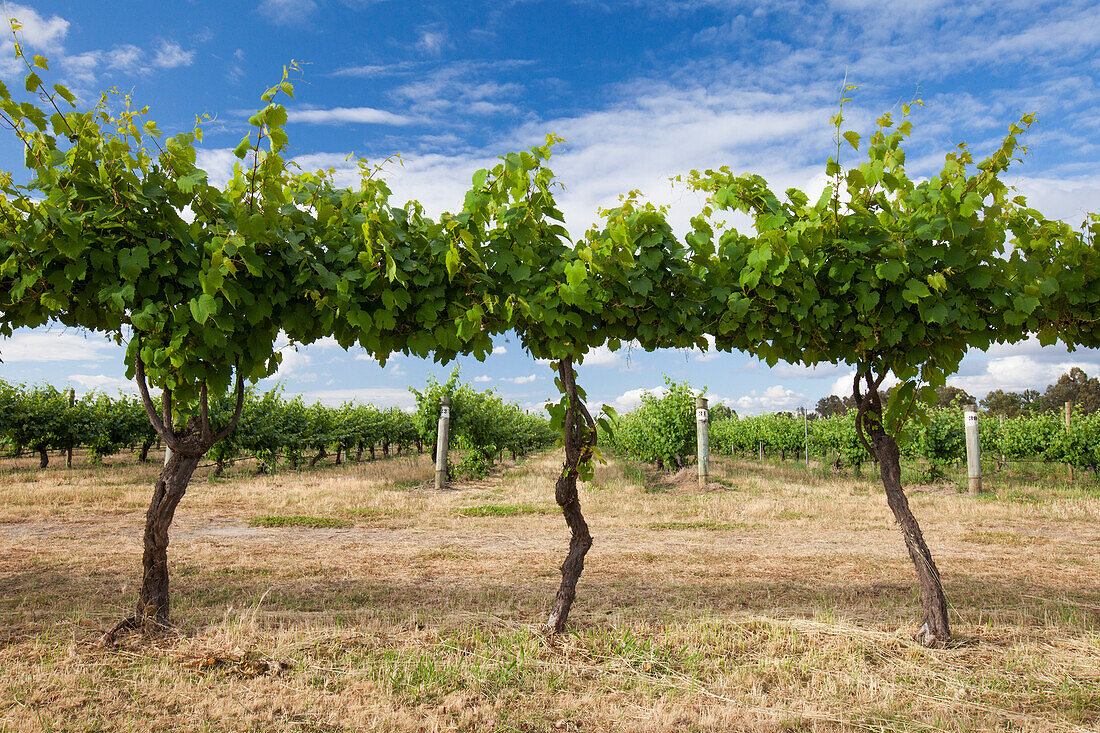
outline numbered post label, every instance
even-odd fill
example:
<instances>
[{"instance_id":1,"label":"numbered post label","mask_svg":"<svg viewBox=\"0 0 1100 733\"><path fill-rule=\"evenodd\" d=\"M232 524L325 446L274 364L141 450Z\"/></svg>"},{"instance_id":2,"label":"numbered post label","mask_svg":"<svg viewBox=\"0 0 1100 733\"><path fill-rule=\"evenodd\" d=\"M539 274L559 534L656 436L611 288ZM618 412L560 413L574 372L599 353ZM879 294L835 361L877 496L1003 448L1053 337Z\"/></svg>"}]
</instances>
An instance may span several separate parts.
<instances>
[{"instance_id":1,"label":"numbered post label","mask_svg":"<svg viewBox=\"0 0 1100 733\"><path fill-rule=\"evenodd\" d=\"M449 419L449 415L450 409L448 406L442 406L441 408L440 417L444 419Z\"/></svg>"},{"instance_id":2,"label":"numbered post label","mask_svg":"<svg viewBox=\"0 0 1100 733\"><path fill-rule=\"evenodd\" d=\"M965 424L969 426L970 425L978 425L978 416L976 412L965 412L964 415Z\"/></svg>"},{"instance_id":3,"label":"numbered post label","mask_svg":"<svg viewBox=\"0 0 1100 733\"><path fill-rule=\"evenodd\" d=\"M705 423L708 419L708 410L705 408L697 408L696 412L697 420Z\"/></svg>"}]
</instances>

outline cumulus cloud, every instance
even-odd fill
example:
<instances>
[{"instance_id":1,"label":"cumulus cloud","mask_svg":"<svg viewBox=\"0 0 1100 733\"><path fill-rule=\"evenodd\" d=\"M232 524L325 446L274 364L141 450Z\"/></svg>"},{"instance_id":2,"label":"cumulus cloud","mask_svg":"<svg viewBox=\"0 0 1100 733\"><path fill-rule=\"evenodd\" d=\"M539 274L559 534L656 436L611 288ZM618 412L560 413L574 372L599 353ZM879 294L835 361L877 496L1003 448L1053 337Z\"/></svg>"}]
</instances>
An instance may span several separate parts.
<instances>
[{"instance_id":1,"label":"cumulus cloud","mask_svg":"<svg viewBox=\"0 0 1100 733\"><path fill-rule=\"evenodd\" d=\"M785 378L831 378L835 379L841 374L847 373L854 374L850 367L844 364L820 364L812 366L782 362L771 368L770 373L776 377Z\"/></svg>"},{"instance_id":2,"label":"cumulus cloud","mask_svg":"<svg viewBox=\"0 0 1100 733\"><path fill-rule=\"evenodd\" d=\"M288 347L281 349L281 362L275 374L267 379L280 380L285 379L293 375L300 381L309 381L315 378L315 375L303 374L304 368L310 365L313 360L311 356L303 350Z\"/></svg>"},{"instance_id":3,"label":"cumulus cloud","mask_svg":"<svg viewBox=\"0 0 1100 733\"><path fill-rule=\"evenodd\" d=\"M728 403L732 405L739 414L751 414L793 410L805 403L805 395L786 388L781 385L773 385L761 391L752 390L749 395L740 397Z\"/></svg>"},{"instance_id":4,"label":"cumulus cloud","mask_svg":"<svg viewBox=\"0 0 1100 733\"><path fill-rule=\"evenodd\" d=\"M61 362L66 361L89 362L99 362L112 355L119 348L100 336L87 337L71 331L22 331L15 333L12 337L0 339L0 359L7 363L26 362Z\"/></svg>"},{"instance_id":5,"label":"cumulus cloud","mask_svg":"<svg viewBox=\"0 0 1100 733\"><path fill-rule=\"evenodd\" d=\"M608 367L618 365L622 360L622 351L611 351L609 347L605 346L599 346L589 351L585 356L583 362L583 366L589 366Z\"/></svg>"},{"instance_id":6,"label":"cumulus cloud","mask_svg":"<svg viewBox=\"0 0 1100 733\"><path fill-rule=\"evenodd\" d=\"M837 378L834 382L831 389L830 394L842 397L851 397L856 370L850 368L844 375ZM899 380L891 373L886 376L882 384L882 388L888 388L898 384Z\"/></svg>"},{"instance_id":7,"label":"cumulus cloud","mask_svg":"<svg viewBox=\"0 0 1100 733\"><path fill-rule=\"evenodd\" d=\"M294 25L306 22L317 8L316 0L263 0L257 8L260 14L276 25Z\"/></svg>"},{"instance_id":8,"label":"cumulus cloud","mask_svg":"<svg viewBox=\"0 0 1100 733\"><path fill-rule=\"evenodd\" d=\"M303 399L309 402L319 401L328 406L335 406L352 401L372 404L379 407L391 407L395 406L407 411L415 410L415 398L407 389L401 388L368 387L364 388L350 388L302 392ZM293 393L287 396L294 397Z\"/></svg>"},{"instance_id":9,"label":"cumulus cloud","mask_svg":"<svg viewBox=\"0 0 1100 733\"><path fill-rule=\"evenodd\" d=\"M16 18L22 26L20 33L24 42L28 46L49 52L60 52L63 48L63 42L70 25L69 21L57 15L46 17L32 8L19 4L5 4L5 18ZM4 42L10 45L10 41Z\"/></svg>"},{"instance_id":10,"label":"cumulus cloud","mask_svg":"<svg viewBox=\"0 0 1100 733\"><path fill-rule=\"evenodd\" d=\"M492 355L502 355L507 353L507 348L503 346L495 346L492 350Z\"/></svg>"},{"instance_id":11,"label":"cumulus cloud","mask_svg":"<svg viewBox=\"0 0 1100 733\"><path fill-rule=\"evenodd\" d=\"M422 52L431 55L439 55L442 50L448 45L447 37L441 28L421 28L418 40L415 47Z\"/></svg>"},{"instance_id":12,"label":"cumulus cloud","mask_svg":"<svg viewBox=\"0 0 1100 733\"><path fill-rule=\"evenodd\" d=\"M530 383L538 379L538 375L534 373L526 376L510 378L501 378L500 381L504 382L508 382L516 384L523 384Z\"/></svg>"},{"instance_id":13,"label":"cumulus cloud","mask_svg":"<svg viewBox=\"0 0 1100 733\"><path fill-rule=\"evenodd\" d=\"M412 118L369 107L338 107L327 109L318 109L296 108L288 110L288 121L292 122L312 124L358 124L407 125L413 122Z\"/></svg>"},{"instance_id":14,"label":"cumulus cloud","mask_svg":"<svg viewBox=\"0 0 1100 733\"><path fill-rule=\"evenodd\" d=\"M128 380L101 374L95 375L74 374L69 377L70 383L74 383L84 388L84 392L96 391L109 393L116 392L136 392L136 387L134 383Z\"/></svg>"},{"instance_id":15,"label":"cumulus cloud","mask_svg":"<svg viewBox=\"0 0 1100 733\"><path fill-rule=\"evenodd\" d=\"M152 61L154 67L165 69L169 69L191 65L195 55L195 51L185 51L178 43L172 42L162 42L156 52Z\"/></svg>"},{"instance_id":16,"label":"cumulus cloud","mask_svg":"<svg viewBox=\"0 0 1100 733\"><path fill-rule=\"evenodd\" d=\"M992 390L1019 391L1027 389L1037 389L1041 390L1075 367L1079 367L1094 377L1100 370L1100 360L1070 360L1055 362L1045 361L1028 354L1019 354L991 359L986 363L984 372L967 376L954 376L948 379L948 384L963 389L979 400Z\"/></svg>"},{"instance_id":17,"label":"cumulus cloud","mask_svg":"<svg viewBox=\"0 0 1100 733\"><path fill-rule=\"evenodd\" d=\"M492 378L487 375L478 375L473 378L473 382L478 383L487 383L492 381Z\"/></svg>"}]
</instances>

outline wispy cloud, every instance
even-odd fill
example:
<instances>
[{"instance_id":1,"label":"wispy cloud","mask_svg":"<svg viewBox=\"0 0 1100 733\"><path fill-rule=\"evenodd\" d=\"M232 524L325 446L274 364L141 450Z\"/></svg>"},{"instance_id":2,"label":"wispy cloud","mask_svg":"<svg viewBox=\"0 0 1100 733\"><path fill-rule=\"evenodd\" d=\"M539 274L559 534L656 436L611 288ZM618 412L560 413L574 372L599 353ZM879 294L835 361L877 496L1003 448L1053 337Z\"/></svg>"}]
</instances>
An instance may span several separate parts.
<instances>
[{"instance_id":1,"label":"wispy cloud","mask_svg":"<svg viewBox=\"0 0 1100 733\"><path fill-rule=\"evenodd\" d=\"M293 108L288 110L288 121L293 122L312 124L358 124L409 125L416 121L413 118L369 107L335 107L337 108L321 109Z\"/></svg>"},{"instance_id":2,"label":"wispy cloud","mask_svg":"<svg viewBox=\"0 0 1100 733\"><path fill-rule=\"evenodd\" d=\"M377 78L407 73L419 65L413 62L400 62L391 64L370 64L340 68L330 75L342 77Z\"/></svg>"},{"instance_id":3,"label":"wispy cloud","mask_svg":"<svg viewBox=\"0 0 1100 733\"><path fill-rule=\"evenodd\" d=\"M315 0L263 0L257 8L261 15L276 25L292 25L306 22L318 7Z\"/></svg>"},{"instance_id":4,"label":"wispy cloud","mask_svg":"<svg viewBox=\"0 0 1100 733\"><path fill-rule=\"evenodd\" d=\"M185 51L178 43L172 42L162 42L156 52L152 61L152 66L163 69L171 69L180 67L189 66L193 63L195 51Z\"/></svg>"},{"instance_id":5,"label":"wispy cloud","mask_svg":"<svg viewBox=\"0 0 1100 733\"><path fill-rule=\"evenodd\" d=\"M21 331L8 338L0 339L0 357L5 363L26 362L98 362L107 358L119 348L100 336L87 337L71 331L54 332L44 331Z\"/></svg>"},{"instance_id":6,"label":"wispy cloud","mask_svg":"<svg viewBox=\"0 0 1100 733\"><path fill-rule=\"evenodd\" d=\"M57 15L44 16L34 9L20 4L11 4L5 3L3 7L5 25L9 18L17 19L22 26L20 33L26 45L49 52L59 52L63 50L63 43L70 26L69 21ZM4 41L8 48L11 48L11 41Z\"/></svg>"},{"instance_id":7,"label":"wispy cloud","mask_svg":"<svg viewBox=\"0 0 1100 733\"><path fill-rule=\"evenodd\" d=\"M780 385L772 385L761 391L753 390L747 395L729 401L739 414L753 414L792 410L805 403L805 395Z\"/></svg>"},{"instance_id":8,"label":"wispy cloud","mask_svg":"<svg viewBox=\"0 0 1100 733\"><path fill-rule=\"evenodd\" d=\"M439 26L421 28L419 32L419 37L416 44L416 48L422 52L431 55L439 55L448 44L447 34Z\"/></svg>"},{"instance_id":9,"label":"wispy cloud","mask_svg":"<svg viewBox=\"0 0 1100 733\"><path fill-rule=\"evenodd\" d=\"M74 374L69 377L69 382L83 387L85 392L89 391L110 392L125 392L129 393L136 392L136 384L128 380L101 374L93 375Z\"/></svg>"}]
</instances>

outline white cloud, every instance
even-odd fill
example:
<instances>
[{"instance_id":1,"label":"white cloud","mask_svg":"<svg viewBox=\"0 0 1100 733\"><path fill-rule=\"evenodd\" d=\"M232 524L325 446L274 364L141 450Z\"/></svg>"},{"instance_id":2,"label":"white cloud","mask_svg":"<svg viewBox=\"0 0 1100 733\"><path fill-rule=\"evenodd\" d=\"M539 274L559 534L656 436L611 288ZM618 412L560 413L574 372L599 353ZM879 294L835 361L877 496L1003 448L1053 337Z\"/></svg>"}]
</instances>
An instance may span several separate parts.
<instances>
[{"instance_id":1,"label":"white cloud","mask_svg":"<svg viewBox=\"0 0 1100 733\"><path fill-rule=\"evenodd\" d=\"M433 55L438 55L447 44L447 36L440 30L426 29L422 29L418 40L416 44L416 48L425 53Z\"/></svg>"},{"instance_id":2,"label":"white cloud","mask_svg":"<svg viewBox=\"0 0 1100 733\"><path fill-rule=\"evenodd\" d=\"M99 362L110 356L112 352L119 349L100 335L87 338L72 331L25 331L16 333L12 337L0 340L0 359L7 363L24 362L58 362L62 361Z\"/></svg>"},{"instance_id":3,"label":"white cloud","mask_svg":"<svg viewBox=\"0 0 1100 733\"><path fill-rule=\"evenodd\" d=\"M332 73L333 76L357 77L366 78L374 78L407 72L414 68L414 64L410 62L399 62L399 63L380 65L365 65L350 67L344 67Z\"/></svg>"},{"instance_id":4,"label":"white cloud","mask_svg":"<svg viewBox=\"0 0 1100 733\"><path fill-rule=\"evenodd\" d=\"M696 362L707 362L712 361L720 356L721 352L715 350L715 337L709 334L704 335L708 345L706 351L697 346L681 350Z\"/></svg>"},{"instance_id":5,"label":"white cloud","mask_svg":"<svg viewBox=\"0 0 1100 733\"><path fill-rule=\"evenodd\" d=\"M162 42L153 59L152 64L158 68L169 69L192 65L195 53L194 51L184 51L178 43L172 42Z\"/></svg>"},{"instance_id":6,"label":"white cloud","mask_svg":"<svg viewBox=\"0 0 1100 733\"><path fill-rule=\"evenodd\" d=\"M1100 176L1090 176L1065 178L1031 177L1021 176L1010 182L1028 199L1028 205L1043 212L1047 217L1061 219L1076 227L1084 220L1086 212L1097 211L1100 200Z\"/></svg>"},{"instance_id":7,"label":"white cloud","mask_svg":"<svg viewBox=\"0 0 1100 733\"><path fill-rule=\"evenodd\" d=\"M110 51L91 52L98 62L113 70L136 73L143 70L141 63L143 55L142 49L132 44L115 45Z\"/></svg>"},{"instance_id":8,"label":"white cloud","mask_svg":"<svg viewBox=\"0 0 1100 733\"><path fill-rule=\"evenodd\" d=\"M134 383L127 380L105 375L86 375L74 374L69 377L69 381L83 387L85 392L91 391L108 392L136 392L136 387Z\"/></svg>"},{"instance_id":9,"label":"white cloud","mask_svg":"<svg viewBox=\"0 0 1100 733\"><path fill-rule=\"evenodd\" d=\"M495 346L492 350L492 355L502 355L507 353L507 348L503 346Z\"/></svg>"},{"instance_id":10,"label":"white cloud","mask_svg":"<svg viewBox=\"0 0 1100 733\"><path fill-rule=\"evenodd\" d=\"M835 364L825 363L812 366L782 362L771 368L770 373L774 376L782 378L835 378L844 373L855 374L847 364Z\"/></svg>"},{"instance_id":11,"label":"white cloud","mask_svg":"<svg viewBox=\"0 0 1100 733\"><path fill-rule=\"evenodd\" d=\"M245 74L244 65L245 57L245 53L243 49L237 48L233 55L233 62L229 67L227 74L227 79L230 83L235 84L239 83L243 78Z\"/></svg>"},{"instance_id":12,"label":"white cloud","mask_svg":"<svg viewBox=\"0 0 1100 733\"><path fill-rule=\"evenodd\" d=\"M516 384L523 384L530 383L538 379L538 375L534 373L526 376L510 378L501 378L500 381L504 382L508 382Z\"/></svg>"},{"instance_id":13,"label":"white cloud","mask_svg":"<svg viewBox=\"0 0 1100 733\"><path fill-rule=\"evenodd\" d=\"M52 53L60 52L63 47L62 43L70 26L69 22L57 15L53 15L47 18L31 8L23 5L4 3L4 20L11 18L17 19L22 25L20 33L25 44L32 47ZM10 42L6 42L10 49Z\"/></svg>"},{"instance_id":14,"label":"white cloud","mask_svg":"<svg viewBox=\"0 0 1100 733\"><path fill-rule=\"evenodd\" d=\"M327 109L313 109L297 108L288 110L288 121L293 122L311 124L339 124L348 123L359 124L406 125L415 122L412 118L369 107L356 107L352 108L339 107Z\"/></svg>"},{"instance_id":15,"label":"white cloud","mask_svg":"<svg viewBox=\"0 0 1100 733\"><path fill-rule=\"evenodd\" d=\"M306 22L310 16L317 7L317 3L313 0L263 0L258 7L259 12L277 25L292 25Z\"/></svg>"},{"instance_id":16,"label":"white cloud","mask_svg":"<svg viewBox=\"0 0 1100 733\"><path fill-rule=\"evenodd\" d=\"M301 370L309 365L312 361L312 357L303 351L290 347L281 349L281 362L275 374L268 378L272 380L281 380L296 374L298 379L304 379L307 375L302 375Z\"/></svg>"},{"instance_id":17,"label":"white cloud","mask_svg":"<svg viewBox=\"0 0 1100 733\"><path fill-rule=\"evenodd\" d=\"M583 362L583 366L592 366L607 367L616 365L620 363L622 359L621 351L612 351L606 346L599 346L589 351L585 356Z\"/></svg>"},{"instance_id":18,"label":"white cloud","mask_svg":"<svg viewBox=\"0 0 1100 733\"><path fill-rule=\"evenodd\" d=\"M16 18L23 26L19 32L24 45L35 52L39 51L55 57L63 53L63 43L70 25L68 21L57 15L45 17L33 9L23 5L7 3L0 5L4 23L0 37L0 78L14 79L25 72L22 61L15 57L14 45L7 27L7 19Z\"/></svg>"},{"instance_id":19,"label":"white cloud","mask_svg":"<svg viewBox=\"0 0 1100 733\"><path fill-rule=\"evenodd\" d=\"M749 395L740 397L726 404L731 404L739 414L746 414L767 413L781 411L790 411L805 403L805 395L786 388L781 385L773 385L760 392L756 390L751 391Z\"/></svg>"},{"instance_id":20,"label":"white cloud","mask_svg":"<svg viewBox=\"0 0 1100 733\"><path fill-rule=\"evenodd\" d=\"M1062 374L1067 373L1074 367L1078 367L1095 377L1100 370L1100 361L1074 360L1055 362L1045 362L1036 357L1024 354L1019 354L990 359L985 366L985 371L979 374L968 376L954 376L948 379L948 384L961 388L979 400L991 391L998 389L1009 391L1021 391L1027 389L1043 390L1046 386L1057 381Z\"/></svg>"},{"instance_id":21,"label":"white cloud","mask_svg":"<svg viewBox=\"0 0 1100 733\"><path fill-rule=\"evenodd\" d=\"M610 404L617 412L622 413L631 411L641 404L643 394L649 393L659 397L667 391L667 387L662 386L651 388L640 388L629 390L615 398Z\"/></svg>"},{"instance_id":22,"label":"white cloud","mask_svg":"<svg viewBox=\"0 0 1100 733\"><path fill-rule=\"evenodd\" d=\"M410 410L415 408L415 398L407 389L399 388L379 388L353 388L311 391L301 393L304 399L309 402L318 401L331 406L353 401L372 404L379 407L389 407L396 406L404 410ZM293 397L293 393L287 396Z\"/></svg>"},{"instance_id":23,"label":"white cloud","mask_svg":"<svg viewBox=\"0 0 1100 733\"><path fill-rule=\"evenodd\" d=\"M853 393L853 387L856 370L850 368L848 372L836 379L831 388L830 394L842 397L851 397ZM886 376L881 386L883 388L888 388L898 384L899 380L891 373ZM861 381L861 390L863 385Z\"/></svg>"},{"instance_id":24,"label":"white cloud","mask_svg":"<svg viewBox=\"0 0 1100 733\"><path fill-rule=\"evenodd\" d=\"M492 381L492 378L486 375L478 375L473 378L473 382L478 383L487 383Z\"/></svg>"}]
</instances>

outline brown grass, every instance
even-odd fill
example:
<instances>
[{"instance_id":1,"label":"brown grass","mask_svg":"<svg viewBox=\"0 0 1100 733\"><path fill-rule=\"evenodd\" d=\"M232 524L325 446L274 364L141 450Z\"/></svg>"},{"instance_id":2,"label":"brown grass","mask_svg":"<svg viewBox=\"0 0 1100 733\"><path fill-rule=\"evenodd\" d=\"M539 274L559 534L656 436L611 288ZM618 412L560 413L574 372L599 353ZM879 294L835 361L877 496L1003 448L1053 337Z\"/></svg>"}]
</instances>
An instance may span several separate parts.
<instances>
[{"instance_id":1,"label":"brown grass","mask_svg":"<svg viewBox=\"0 0 1100 733\"><path fill-rule=\"evenodd\" d=\"M1093 485L1018 486L981 500L944 491L913 492L912 503L943 573L958 643L946 650L927 651L908 640L915 617L913 574L882 497L870 479L811 473L791 463L719 462L705 492L677 480L655 492L648 473L618 461L599 468L581 498L595 538L566 636L548 640L538 632L558 581L568 534L551 498L560 457L549 453L480 481L440 492L429 489L433 466L427 456L256 477L248 464L235 466L226 480L212 480L201 470L176 516L171 547L176 630L159 638L129 637L113 650L99 645L99 634L129 611L139 574L142 514L156 466L51 468L44 472L0 466L0 730L504 730L1092 731L1100 727L1100 503ZM262 517L328 518L332 526L249 526Z\"/></svg>"}]
</instances>

